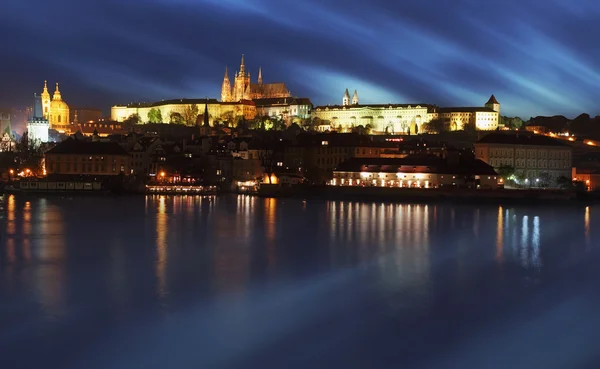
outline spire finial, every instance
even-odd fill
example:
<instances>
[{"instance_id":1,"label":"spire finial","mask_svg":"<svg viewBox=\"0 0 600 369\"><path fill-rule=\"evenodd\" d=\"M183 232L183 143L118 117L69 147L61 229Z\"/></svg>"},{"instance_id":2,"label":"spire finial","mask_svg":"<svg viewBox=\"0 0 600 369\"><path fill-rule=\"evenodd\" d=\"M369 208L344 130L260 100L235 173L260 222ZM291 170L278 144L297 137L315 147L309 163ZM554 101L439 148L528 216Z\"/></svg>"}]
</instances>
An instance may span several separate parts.
<instances>
[{"instance_id":1,"label":"spire finial","mask_svg":"<svg viewBox=\"0 0 600 369\"><path fill-rule=\"evenodd\" d=\"M262 84L262 67L259 67L258 76L258 84Z\"/></svg>"},{"instance_id":2,"label":"spire finial","mask_svg":"<svg viewBox=\"0 0 600 369\"><path fill-rule=\"evenodd\" d=\"M225 78L228 78L228 68L226 65L225 72Z\"/></svg>"}]
</instances>

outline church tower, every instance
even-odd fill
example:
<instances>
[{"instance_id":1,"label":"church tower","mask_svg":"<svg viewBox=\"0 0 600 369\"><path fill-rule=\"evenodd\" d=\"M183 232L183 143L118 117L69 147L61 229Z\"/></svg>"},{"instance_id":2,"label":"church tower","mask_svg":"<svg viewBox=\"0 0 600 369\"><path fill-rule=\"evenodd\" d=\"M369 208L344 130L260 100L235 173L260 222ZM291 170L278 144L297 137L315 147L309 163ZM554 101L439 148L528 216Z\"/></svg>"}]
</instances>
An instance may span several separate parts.
<instances>
[{"instance_id":1,"label":"church tower","mask_svg":"<svg viewBox=\"0 0 600 369\"><path fill-rule=\"evenodd\" d=\"M43 91L40 97L41 97L42 110L43 114L39 116L48 120L49 119L50 111L50 103L51 101L49 92L47 86L47 82L45 79L44 84Z\"/></svg>"},{"instance_id":2,"label":"church tower","mask_svg":"<svg viewBox=\"0 0 600 369\"><path fill-rule=\"evenodd\" d=\"M241 62L239 72L236 73L232 94L232 101L237 102L243 99L250 99L250 74L246 70L244 60L244 55L242 54Z\"/></svg>"},{"instance_id":3,"label":"church tower","mask_svg":"<svg viewBox=\"0 0 600 369\"><path fill-rule=\"evenodd\" d=\"M228 69L226 66L225 73L222 85L221 97L221 101L224 102L230 102L231 100L231 84L228 75Z\"/></svg>"},{"instance_id":4,"label":"church tower","mask_svg":"<svg viewBox=\"0 0 600 369\"><path fill-rule=\"evenodd\" d=\"M486 104L485 103L485 107L492 109L500 115L500 104L497 100L493 94L492 94L490 98Z\"/></svg>"},{"instance_id":5,"label":"church tower","mask_svg":"<svg viewBox=\"0 0 600 369\"><path fill-rule=\"evenodd\" d=\"M259 67L258 76L258 84L261 85L262 85L263 80L262 79L262 69L263 68Z\"/></svg>"},{"instance_id":6,"label":"church tower","mask_svg":"<svg viewBox=\"0 0 600 369\"><path fill-rule=\"evenodd\" d=\"M344 106L348 106L350 103L350 97L348 89L346 89L345 92L343 99L342 105Z\"/></svg>"},{"instance_id":7,"label":"church tower","mask_svg":"<svg viewBox=\"0 0 600 369\"><path fill-rule=\"evenodd\" d=\"M359 104L359 100L358 95L356 90L355 89L352 99L352 105L357 105Z\"/></svg>"}]
</instances>

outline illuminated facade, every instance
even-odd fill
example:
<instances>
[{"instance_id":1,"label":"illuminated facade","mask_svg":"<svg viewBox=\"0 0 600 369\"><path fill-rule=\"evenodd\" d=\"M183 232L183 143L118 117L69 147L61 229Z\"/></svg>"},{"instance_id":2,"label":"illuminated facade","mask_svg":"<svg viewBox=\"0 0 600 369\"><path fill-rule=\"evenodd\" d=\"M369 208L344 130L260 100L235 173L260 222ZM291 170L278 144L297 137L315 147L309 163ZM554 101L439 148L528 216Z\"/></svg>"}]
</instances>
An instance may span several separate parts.
<instances>
[{"instance_id":1,"label":"illuminated facade","mask_svg":"<svg viewBox=\"0 0 600 369\"><path fill-rule=\"evenodd\" d=\"M47 87L47 81L44 81L44 87L41 95L41 99L43 114L43 118L49 121L50 129L54 129L62 133L69 131L70 119L70 112L68 104L63 100L60 92L58 83L56 83L55 92L50 100L50 94Z\"/></svg>"},{"instance_id":2,"label":"illuminated facade","mask_svg":"<svg viewBox=\"0 0 600 369\"><path fill-rule=\"evenodd\" d=\"M116 142L93 142L69 138L54 147L45 153L45 164L48 175L82 175L105 176L115 176L123 173L127 175L131 173L131 159L129 153Z\"/></svg>"},{"instance_id":3,"label":"illuminated facade","mask_svg":"<svg viewBox=\"0 0 600 369\"><path fill-rule=\"evenodd\" d=\"M308 98L294 98L288 97L286 98L272 98L258 99L254 100L256 107L256 116L262 116L277 117L282 119L289 124L295 119L310 119L313 105Z\"/></svg>"},{"instance_id":4,"label":"illuminated facade","mask_svg":"<svg viewBox=\"0 0 600 369\"><path fill-rule=\"evenodd\" d=\"M349 131L358 126L370 127L374 133L399 134L414 134L424 131L423 124L435 119L442 119L448 123L450 130L462 130L467 123L473 124L478 130L494 130L498 128L500 106L493 94L484 107L457 107L441 108L427 104L376 104L360 105L356 90L351 98L347 88L342 99L342 105L335 105L319 106L314 109L312 116L320 120L319 130L324 131L328 130Z\"/></svg>"},{"instance_id":5,"label":"illuminated facade","mask_svg":"<svg viewBox=\"0 0 600 369\"><path fill-rule=\"evenodd\" d=\"M141 123L149 123L148 113L153 109L158 109L163 117L163 122L169 122L170 116L174 113L184 116L187 108L191 105L196 105L198 108L198 115L202 114L203 107L206 106L208 110L210 125L216 120L232 120L233 118L242 116L246 119L254 119L256 115L256 107L253 101L225 102L220 102L215 99L178 99L174 100L166 100L158 102L145 104L116 105L111 108L111 119L118 122L122 122L136 113L140 118Z\"/></svg>"},{"instance_id":6,"label":"illuminated facade","mask_svg":"<svg viewBox=\"0 0 600 369\"><path fill-rule=\"evenodd\" d=\"M527 183L533 186L541 179L547 177L550 182L545 187L557 187L556 179L563 177L571 178L572 172L572 147L562 141L545 136L528 134L496 133L490 133L478 141L475 145L475 154L477 158L496 168L505 167L513 167L516 175L524 178Z\"/></svg>"},{"instance_id":7,"label":"illuminated facade","mask_svg":"<svg viewBox=\"0 0 600 369\"><path fill-rule=\"evenodd\" d=\"M243 54L239 70L234 74L233 85L232 87L228 73L228 68L226 68L221 90L221 102L236 102L244 100L250 100L270 98L280 98L291 97L291 94L284 83L273 83L263 84L262 69L259 67L257 83L252 83L250 74L246 69Z\"/></svg>"},{"instance_id":8,"label":"illuminated facade","mask_svg":"<svg viewBox=\"0 0 600 369\"><path fill-rule=\"evenodd\" d=\"M389 187L402 188L430 188L453 187L465 187L495 189L498 187L498 181L497 174L492 167L479 160L471 160L467 162L459 162L453 163L437 157L410 156L402 159L388 159L384 158L370 159L355 158L341 164L333 171L333 179L327 184L335 186Z\"/></svg>"},{"instance_id":9,"label":"illuminated facade","mask_svg":"<svg viewBox=\"0 0 600 369\"><path fill-rule=\"evenodd\" d=\"M42 96L34 94L33 108L32 109L31 115L27 122L27 127L28 139L36 145L50 141L49 140L49 132L50 125L48 120L44 117L42 101Z\"/></svg>"}]
</instances>

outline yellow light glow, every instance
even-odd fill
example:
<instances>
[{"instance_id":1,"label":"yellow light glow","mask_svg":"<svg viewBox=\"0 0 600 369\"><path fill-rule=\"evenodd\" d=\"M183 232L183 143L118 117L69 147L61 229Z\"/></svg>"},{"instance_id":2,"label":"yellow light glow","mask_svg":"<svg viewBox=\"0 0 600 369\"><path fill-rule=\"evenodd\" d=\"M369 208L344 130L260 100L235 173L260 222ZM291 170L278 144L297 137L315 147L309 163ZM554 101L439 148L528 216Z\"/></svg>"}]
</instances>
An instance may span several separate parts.
<instances>
[{"instance_id":1,"label":"yellow light glow","mask_svg":"<svg viewBox=\"0 0 600 369\"><path fill-rule=\"evenodd\" d=\"M12 176L14 174L14 170L12 169L11 168L9 172Z\"/></svg>"},{"instance_id":2,"label":"yellow light glow","mask_svg":"<svg viewBox=\"0 0 600 369\"><path fill-rule=\"evenodd\" d=\"M161 177L165 177L166 173L165 172L161 172L160 175Z\"/></svg>"},{"instance_id":3,"label":"yellow light glow","mask_svg":"<svg viewBox=\"0 0 600 369\"><path fill-rule=\"evenodd\" d=\"M587 141L586 144L591 146L595 146L595 143L591 141Z\"/></svg>"}]
</instances>

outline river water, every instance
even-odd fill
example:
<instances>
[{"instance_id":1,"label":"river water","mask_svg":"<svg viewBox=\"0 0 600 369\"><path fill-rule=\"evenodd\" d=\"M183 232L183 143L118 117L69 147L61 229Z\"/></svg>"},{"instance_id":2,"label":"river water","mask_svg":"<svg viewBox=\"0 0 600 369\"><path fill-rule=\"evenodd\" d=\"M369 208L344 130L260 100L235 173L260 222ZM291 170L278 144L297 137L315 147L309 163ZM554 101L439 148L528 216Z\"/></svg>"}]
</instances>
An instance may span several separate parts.
<instances>
[{"instance_id":1,"label":"river water","mask_svg":"<svg viewBox=\"0 0 600 369\"><path fill-rule=\"evenodd\" d=\"M111 368L459 368L546 368L600 368L600 208L592 206L529 207L422 205L262 199L245 196L207 197L31 197L6 195L0 199L0 368Z\"/></svg>"}]
</instances>

